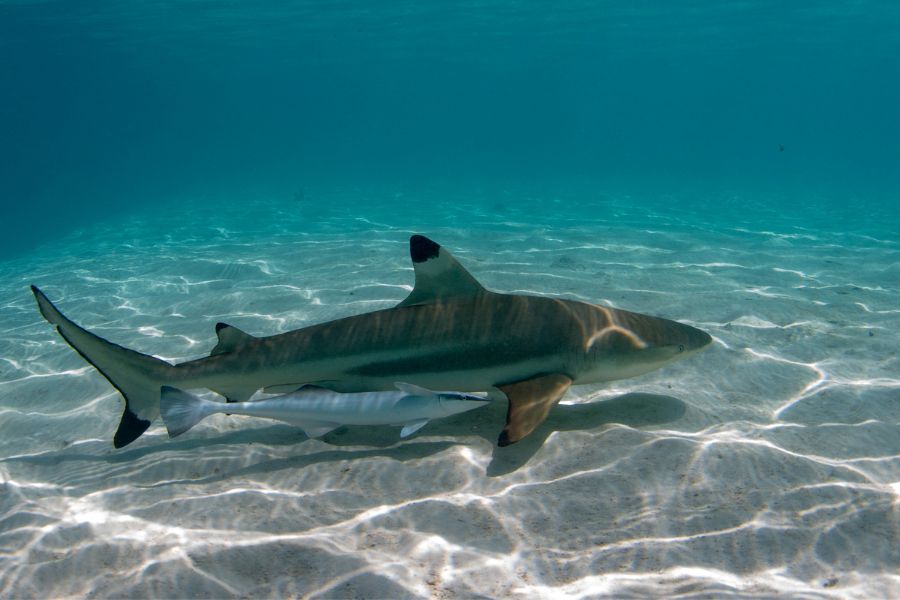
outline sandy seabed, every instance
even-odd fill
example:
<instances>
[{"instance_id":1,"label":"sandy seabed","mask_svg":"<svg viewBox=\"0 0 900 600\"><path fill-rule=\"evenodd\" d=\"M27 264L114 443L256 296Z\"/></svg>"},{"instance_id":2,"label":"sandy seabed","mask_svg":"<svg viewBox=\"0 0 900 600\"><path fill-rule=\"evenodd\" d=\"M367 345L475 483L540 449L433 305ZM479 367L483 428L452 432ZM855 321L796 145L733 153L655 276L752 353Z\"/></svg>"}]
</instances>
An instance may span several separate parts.
<instances>
[{"instance_id":1,"label":"sandy seabed","mask_svg":"<svg viewBox=\"0 0 900 600\"><path fill-rule=\"evenodd\" d=\"M672 211L632 211L627 201L603 200L587 211L548 211L553 217L533 218L549 201L456 205L429 221L414 211L400 220L336 208L256 204L224 212L198 205L177 214L156 213L86 229L0 266L0 596L9 598L98 597L548 598L553 597L899 597L900 577L900 244L888 235L807 229L794 222L705 222ZM604 385L574 387L535 434L508 449L495 444L507 410L504 403L434 422L402 442L395 427L344 427L317 440L278 422L217 415L173 441L159 422L131 446L116 451L110 443L124 404L117 392L41 319L27 286L37 283L70 318L113 342L177 362L206 355L215 343L214 323L224 320L256 335L267 335L394 305L411 289L413 274L406 251L409 233L425 233L443 245L491 290L575 298L680 320L708 331L716 340L705 352L645 376Z\"/></svg>"}]
</instances>

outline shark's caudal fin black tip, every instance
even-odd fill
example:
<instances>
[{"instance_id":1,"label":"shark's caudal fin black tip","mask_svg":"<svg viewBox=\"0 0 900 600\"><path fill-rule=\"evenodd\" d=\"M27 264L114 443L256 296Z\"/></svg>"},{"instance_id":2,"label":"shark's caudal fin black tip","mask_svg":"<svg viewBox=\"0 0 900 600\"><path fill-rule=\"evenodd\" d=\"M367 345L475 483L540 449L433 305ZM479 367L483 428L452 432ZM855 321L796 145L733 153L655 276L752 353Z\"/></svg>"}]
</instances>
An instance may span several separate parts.
<instances>
[{"instance_id":1,"label":"shark's caudal fin black tip","mask_svg":"<svg viewBox=\"0 0 900 600\"><path fill-rule=\"evenodd\" d=\"M173 366L163 360L137 352L110 342L82 328L62 314L54 304L35 286L31 286L42 316L55 327L60 336L79 354L99 371L124 396L126 407L119 428L114 437L114 447L120 448L132 442L144 432L159 413L159 388L168 378Z\"/></svg>"},{"instance_id":2,"label":"shark's caudal fin black tip","mask_svg":"<svg viewBox=\"0 0 900 600\"><path fill-rule=\"evenodd\" d=\"M410 237L410 255L413 263L421 263L438 256L440 251L440 245L426 237L418 234Z\"/></svg>"},{"instance_id":3,"label":"shark's caudal fin black tip","mask_svg":"<svg viewBox=\"0 0 900 600\"><path fill-rule=\"evenodd\" d=\"M115 434L113 442L115 448L121 448L129 444L142 435L151 424L151 421L142 419L133 413L130 409L126 407L121 419L119 427Z\"/></svg>"}]
</instances>

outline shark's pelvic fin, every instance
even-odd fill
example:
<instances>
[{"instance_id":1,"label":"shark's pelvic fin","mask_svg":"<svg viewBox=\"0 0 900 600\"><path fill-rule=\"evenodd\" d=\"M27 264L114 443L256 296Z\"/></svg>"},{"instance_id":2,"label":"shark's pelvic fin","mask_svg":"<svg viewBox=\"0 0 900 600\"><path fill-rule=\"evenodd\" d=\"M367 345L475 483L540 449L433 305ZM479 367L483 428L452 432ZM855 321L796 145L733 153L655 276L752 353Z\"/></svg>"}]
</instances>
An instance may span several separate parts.
<instances>
[{"instance_id":1,"label":"shark's pelvic fin","mask_svg":"<svg viewBox=\"0 0 900 600\"><path fill-rule=\"evenodd\" d=\"M488 292L447 250L428 238L420 235L413 235L410 239L410 254L414 269L415 277L414 287L409 296L398 305L400 307L434 302L447 299L478 295Z\"/></svg>"},{"instance_id":2,"label":"shark's pelvic fin","mask_svg":"<svg viewBox=\"0 0 900 600\"><path fill-rule=\"evenodd\" d=\"M552 407L561 399L572 383L572 378L562 374L550 374L499 387L506 395L509 402L506 425L497 441L499 446L506 446L516 442L529 434L544 420Z\"/></svg>"},{"instance_id":3,"label":"shark's pelvic fin","mask_svg":"<svg viewBox=\"0 0 900 600\"><path fill-rule=\"evenodd\" d=\"M243 331L238 328L219 321L215 326L218 342L211 352L211 356L228 353L233 351L250 341L257 339L253 336Z\"/></svg>"},{"instance_id":4,"label":"shark's pelvic fin","mask_svg":"<svg viewBox=\"0 0 900 600\"><path fill-rule=\"evenodd\" d=\"M65 341L100 372L125 398L126 405L119 427L114 437L114 447L121 448L139 437L159 414L160 388L171 375L174 367L165 361L114 344L82 328L64 316L37 287L31 286L42 316L49 322L54 325Z\"/></svg>"}]
</instances>

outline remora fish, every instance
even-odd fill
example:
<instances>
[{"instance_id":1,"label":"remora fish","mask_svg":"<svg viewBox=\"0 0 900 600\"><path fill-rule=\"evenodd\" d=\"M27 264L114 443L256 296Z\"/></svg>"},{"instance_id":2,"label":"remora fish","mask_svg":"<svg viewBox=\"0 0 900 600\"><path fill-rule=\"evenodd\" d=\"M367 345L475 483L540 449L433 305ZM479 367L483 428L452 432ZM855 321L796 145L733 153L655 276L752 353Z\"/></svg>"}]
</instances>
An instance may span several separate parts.
<instances>
[{"instance_id":1,"label":"remora fish","mask_svg":"<svg viewBox=\"0 0 900 600\"><path fill-rule=\"evenodd\" d=\"M416 283L409 296L395 307L345 318L259 339L224 323L216 324L218 341L210 356L174 365L117 345L86 331L65 317L38 288L31 286L42 314L77 352L97 369L125 396L125 409L113 442L117 449L139 437L159 414L160 389L164 385L185 389L208 388L235 402L247 400L259 389L272 393L292 391L307 383L341 392L389 390L397 380L433 389L451 389L469 392L501 390L509 400L506 424L497 443L502 446L518 441L538 426L571 385L602 382L640 375L697 352L710 343L712 337L699 329L669 320L567 299L498 293L487 290L442 247L422 235L409 238Z\"/></svg>"},{"instance_id":2,"label":"remora fish","mask_svg":"<svg viewBox=\"0 0 900 600\"><path fill-rule=\"evenodd\" d=\"M484 406L489 400L483 397L456 392L437 392L409 384L397 382L395 391L340 393L315 386L306 386L294 392L252 402L225 403L209 401L169 386L162 386L160 405L162 417L171 438L184 433L204 418L214 413L237 414L275 419L301 427L309 437L319 437L342 425L404 425L399 437L404 438L416 432L432 419L449 416Z\"/></svg>"}]
</instances>

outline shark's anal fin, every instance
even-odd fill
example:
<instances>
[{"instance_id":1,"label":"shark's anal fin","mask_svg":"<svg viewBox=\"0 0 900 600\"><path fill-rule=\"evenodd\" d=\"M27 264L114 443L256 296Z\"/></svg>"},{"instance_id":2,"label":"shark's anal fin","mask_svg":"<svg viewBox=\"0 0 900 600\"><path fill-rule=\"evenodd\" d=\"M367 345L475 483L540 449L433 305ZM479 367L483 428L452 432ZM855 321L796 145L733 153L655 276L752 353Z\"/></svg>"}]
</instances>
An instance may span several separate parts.
<instances>
[{"instance_id":1,"label":"shark's anal fin","mask_svg":"<svg viewBox=\"0 0 900 600\"><path fill-rule=\"evenodd\" d=\"M450 298L474 296L487 291L451 254L439 245L425 236L413 235L410 239L410 253L415 275L415 285L408 297L400 303L397 307L431 303Z\"/></svg>"},{"instance_id":2,"label":"shark's anal fin","mask_svg":"<svg viewBox=\"0 0 900 600\"><path fill-rule=\"evenodd\" d=\"M243 331L238 328L219 321L215 326L218 342L211 352L211 356L232 352L240 346L257 338Z\"/></svg>"},{"instance_id":3,"label":"shark's anal fin","mask_svg":"<svg viewBox=\"0 0 900 600\"><path fill-rule=\"evenodd\" d=\"M506 425L499 437L498 446L506 446L516 442L528 435L539 425L543 422L550 410L560 400L572 383L572 378L562 374L550 374L498 387L506 394L509 402Z\"/></svg>"}]
</instances>

